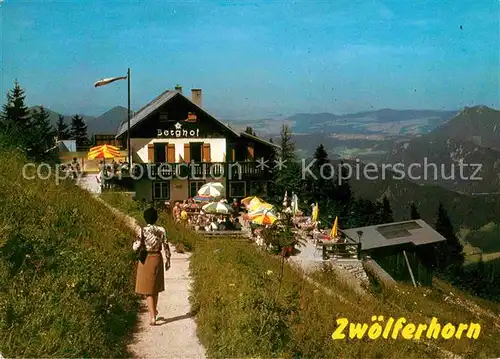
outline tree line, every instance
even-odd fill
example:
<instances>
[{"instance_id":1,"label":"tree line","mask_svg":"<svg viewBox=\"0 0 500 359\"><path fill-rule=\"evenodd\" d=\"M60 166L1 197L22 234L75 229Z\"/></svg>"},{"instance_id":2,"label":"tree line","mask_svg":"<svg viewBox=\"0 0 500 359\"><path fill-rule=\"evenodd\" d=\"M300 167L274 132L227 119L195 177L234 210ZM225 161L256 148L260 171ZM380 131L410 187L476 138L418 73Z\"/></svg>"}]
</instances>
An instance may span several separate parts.
<instances>
[{"instance_id":1,"label":"tree line","mask_svg":"<svg viewBox=\"0 0 500 359\"><path fill-rule=\"evenodd\" d=\"M30 110L26 104L26 96L24 91L16 80L14 84L14 88L8 91L5 102L2 107L2 111L0 114L0 138L2 147L13 147L23 151L29 159L40 162L43 161L58 161L57 141L72 139L76 141L77 147L90 145L90 143L87 133L87 127L83 118L77 114L71 117L69 127L66 122L64 116L60 115L54 127L50 122L50 115L46 109L42 106Z\"/></svg>"}]
</instances>

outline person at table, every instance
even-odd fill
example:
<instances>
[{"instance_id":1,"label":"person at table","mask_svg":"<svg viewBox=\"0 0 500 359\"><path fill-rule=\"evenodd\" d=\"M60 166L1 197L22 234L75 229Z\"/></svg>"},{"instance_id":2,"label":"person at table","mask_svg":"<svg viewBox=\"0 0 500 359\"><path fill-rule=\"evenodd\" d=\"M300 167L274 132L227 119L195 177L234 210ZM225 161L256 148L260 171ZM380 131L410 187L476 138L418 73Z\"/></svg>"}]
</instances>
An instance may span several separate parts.
<instances>
[{"instance_id":1,"label":"person at table","mask_svg":"<svg viewBox=\"0 0 500 359\"><path fill-rule=\"evenodd\" d=\"M186 224L187 224L188 216L186 209L187 208L182 208L180 213L180 217L181 223Z\"/></svg>"},{"instance_id":2,"label":"person at table","mask_svg":"<svg viewBox=\"0 0 500 359\"><path fill-rule=\"evenodd\" d=\"M174 206L172 210L172 214L173 218L176 222L180 220L180 217L181 209L178 201L176 201Z\"/></svg>"},{"instance_id":3,"label":"person at table","mask_svg":"<svg viewBox=\"0 0 500 359\"><path fill-rule=\"evenodd\" d=\"M242 226L240 222L239 223L239 218L235 218L234 221L233 226L234 228L232 229L237 230L241 230L242 228Z\"/></svg>"},{"instance_id":4,"label":"person at table","mask_svg":"<svg viewBox=\"0 0 500 359\"><path fill-rule=\"evenodd\" d=\"M238 214L240 210L240 207L237 199L235 197L231 206L231 207L236 215L237 214Z\"/></svg>"}]
</instances>

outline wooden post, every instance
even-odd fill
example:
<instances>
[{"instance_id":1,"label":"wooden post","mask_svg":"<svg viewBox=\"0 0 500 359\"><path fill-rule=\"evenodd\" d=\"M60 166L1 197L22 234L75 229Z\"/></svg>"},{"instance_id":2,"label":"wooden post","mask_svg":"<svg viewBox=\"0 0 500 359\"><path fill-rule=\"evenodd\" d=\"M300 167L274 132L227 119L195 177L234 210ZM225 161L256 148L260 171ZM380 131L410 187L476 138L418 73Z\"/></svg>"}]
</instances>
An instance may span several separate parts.
<instances>
[{"instance_id":1,"label":"wooden post","mask_svg":"<svg viewBox=\"0 0 500 359\"><path fill-rule=\"evenodd\" d=\"M409 271L414 287L417 287L415 280L410 264L405 250L403 250L403 254Z\"/></svg>"}]
</instances>

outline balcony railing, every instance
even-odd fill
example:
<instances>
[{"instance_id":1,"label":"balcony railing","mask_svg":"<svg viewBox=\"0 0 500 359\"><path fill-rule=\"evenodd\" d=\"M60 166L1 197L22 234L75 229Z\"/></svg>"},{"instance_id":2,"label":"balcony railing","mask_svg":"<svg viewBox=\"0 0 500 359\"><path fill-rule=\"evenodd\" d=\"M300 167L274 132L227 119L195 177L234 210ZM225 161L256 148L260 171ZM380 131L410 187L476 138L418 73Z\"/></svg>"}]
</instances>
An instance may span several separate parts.
<instances>
[{"instance_id":1,"label":"balcony railing","mask_svg":"<svg viewBox=\"0 0 500 359\"><path fill-rule=\"evenodd\" d=\"M214 178L226 178L233 180L268 179L269 175L269 169L258 164L259 162L248 161L244 162L215 162L181 163L160 163L134 164L132 175L137 178L164 179L166 180L176 178L183 179L198 180Z\"/></svg>"}]
</instances>

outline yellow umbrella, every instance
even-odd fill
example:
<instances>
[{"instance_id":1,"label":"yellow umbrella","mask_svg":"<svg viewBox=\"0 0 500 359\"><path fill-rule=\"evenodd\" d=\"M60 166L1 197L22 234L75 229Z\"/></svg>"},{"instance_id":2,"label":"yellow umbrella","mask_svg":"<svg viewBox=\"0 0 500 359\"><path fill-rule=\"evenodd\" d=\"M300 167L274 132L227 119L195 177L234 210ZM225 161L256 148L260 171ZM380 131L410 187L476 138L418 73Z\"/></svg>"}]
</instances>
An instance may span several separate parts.
<instances>
[{"instance_id":1,"label":"yellow umbrella","mask_svg":"<svg viewBox=\"0 0 500 359\"><path fill-rule=\"evenodd\" d=\"M247 206L247 209L251 211L252 210L256 208L260 205L267 202L265 202L260 199L256 197L250 201Z\"/></svg>"},{"instance_id":2,"label":"yellow umbrella","mask_svg":"<svg viewBox=\"0 0 500 359\"><path fill-rule=\"evenodd\" d=\"M258 212L256 211L270 210L274 208L274 206L266 202L262 202L255 205L256 206L251 206L249 209L249 213Z\"/></svg>"},{"instance_id":3,"label":"yellow umbrella","mask_svg":"<svg viewBox=\"0 0 500 359\"><path fill-rule=\"evenodd\" d=\"M270 212L266 212L262 214L257 216L256 217L251 219L251 222L257 224L262 225L269 224L273 224L277 219L276 215Z\"/></svg>"},{"instance_id":4,"label":"yellow umbrella","mask_svg":"<svg viewBox=\"0 0 500 359\"><path fill-rule=\"evenodd\" d=\"M250 203L251 202L255 200L256 201L263 202L262 200L255 196L250 196L241 200L241 204L248 206Z\"/></svg>"},{"instance_id":5,"label":"yellow umbrella","mask_svg":"<svg viewBox=\"0 0 500 359\"><path fill-rule=\"evenodd\" d=\"M311 218L313 222L314 222L318 221L319 213L319 209L317 201L315 205L316 206L314 206L312 214L312 218Z\"/></svg>"},{"instance_id":6,"label":"yellow umbrella","mask_svg":"<svg viewBox=\"0 0 500 359\"><path fill-rule=\"evenodd\" d=\"M330 238L334 238L338 237L338 216L337 216L334 222L334 224L331 231L329 235Z\"/></svg>"}]
</instances>

